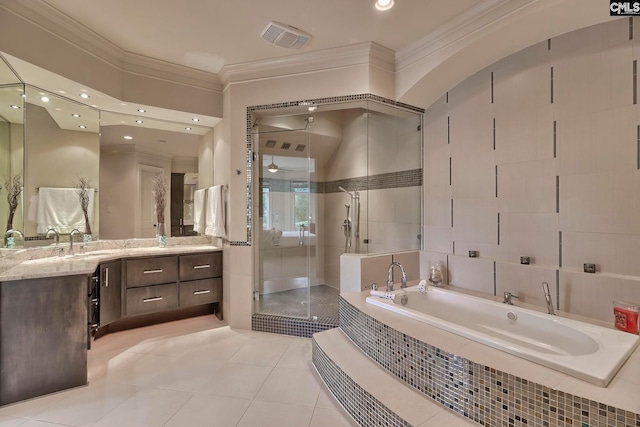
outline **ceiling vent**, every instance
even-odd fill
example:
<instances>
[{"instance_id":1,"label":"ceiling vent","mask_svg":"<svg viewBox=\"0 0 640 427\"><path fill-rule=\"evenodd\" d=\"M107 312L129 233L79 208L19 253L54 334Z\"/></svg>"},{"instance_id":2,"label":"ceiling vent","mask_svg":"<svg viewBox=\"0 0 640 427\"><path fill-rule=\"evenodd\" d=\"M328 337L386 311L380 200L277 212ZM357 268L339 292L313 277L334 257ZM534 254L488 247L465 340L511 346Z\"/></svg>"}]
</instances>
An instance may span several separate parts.
<instances>
[{"instance_id":1,"label":"ceiling vent","mask_svg":"<svg viewBox=\"0 0 640 427\"><path fill-rule=\"evenodd\" d=\"M310 40L311 36L293 27L271 21L266 27L261 34L261 38L280 47L298 49L302 47Z\"/></svg>"}]
</instances>

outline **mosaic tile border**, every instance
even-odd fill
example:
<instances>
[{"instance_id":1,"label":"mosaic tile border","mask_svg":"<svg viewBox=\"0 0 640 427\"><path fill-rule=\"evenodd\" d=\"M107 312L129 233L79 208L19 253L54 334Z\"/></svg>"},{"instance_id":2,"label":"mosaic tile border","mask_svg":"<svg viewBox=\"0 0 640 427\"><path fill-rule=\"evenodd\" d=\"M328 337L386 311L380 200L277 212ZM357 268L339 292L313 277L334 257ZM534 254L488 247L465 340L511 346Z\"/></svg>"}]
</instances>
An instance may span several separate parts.
<instances>
[{"instance_id":1,"label":"mosaic tile border","mask_svg":"<svg viewBox=\"0 0 640 427\"><path fill-rule=\"evenodd\" d=\"M274 333L293 336L311 338L314 333L320 332L338 327L338 320L333 318L325 317L321 317L316 321L305 319L256 313L252 315L252 322L251 329L254 331Z\"/></svg>"},{"instance_id":2,"label":"mosaic tile border","mask_svg":"<svg viewBox=\"0 0 640 427\"><path fill-rule=\"evenodd\" d=\"M422 186L423 180L423 169L418 169L374 175L357 177L339 180L325 182L311 181L309 185L311 193L317 193L321 194L342 192L338 187L341 186L349 191L361 191ZM269 178L260 178L259 183L261 188L268 187L270 192L283 192L287 193L294 192L290 180Z\"/></svg>"},{"instance_id":3,"label":"mosaic tile border","mask_svg":"<svg viewBox=\"0 0 640 427\"><path fill-rule=\"evenodd\" d=\"M360 426L411 426L408 422L401 418L360 386L333 362L317 343L315 339L312 339L312 362L327 387L343 407Z\"/></svg>"},{"instance_id":4,"label":"mosaic tile border","mask_svg":"<svg viewBox=\"0 0 640 427\"><path fill-rule=\"evenodd\" d=\"M277 103L252 106L246 107L246 172L247 218L247 237L246 246L251 246L252 236L252 220L253 216L252 203L252 185L253 180L252 173L253 152L252 147L252 135L251 130L253 126L252 120L252 112L262 110L295 107L302 105L317 105L355 101L368 100L390 105L420 114L424 114L424 109L368 93L342 96L311 99Z\"/></svg>"},{"instance_id":5,"label":"mosaic tile border","mask_svg":"<svg viewBox=\"0 0 640 427\"><path fill-rule=\"evenodd\" d=\"M361 350L382 367L421 393L448 408L484 426L584 427L607 426L640 427L640 413L635 413L553 389L475 362L445 351L393 329L356 308L340 297L339 302L340 328Z\"/></svg>"}]
</instances>

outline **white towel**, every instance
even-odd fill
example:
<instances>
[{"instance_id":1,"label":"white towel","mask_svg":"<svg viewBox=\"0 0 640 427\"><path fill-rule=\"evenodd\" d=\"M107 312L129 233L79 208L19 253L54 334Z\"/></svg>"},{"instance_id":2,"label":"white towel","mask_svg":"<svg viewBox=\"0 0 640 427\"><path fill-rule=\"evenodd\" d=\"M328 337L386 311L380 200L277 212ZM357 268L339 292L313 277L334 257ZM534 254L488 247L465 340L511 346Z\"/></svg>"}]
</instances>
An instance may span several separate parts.
<instances>
[{"instance_id":1,"label":"white towel","mask_svg":"<svg viewBox=\"0 0 640 427\"><path fill-rule=\"evenodd\" d=\"M66 234L75 229L85 232L85 221L84 214L81 207L78 194L76 188L48 188L40 187L38 194L37 219L37 233L41 234L46 233L49 228L55 228L59 233ZM88 189L89 198L88 213L90 224L93 224L94 206L94 189Z\"/></svg>"},{"instance_id":2,"label":"white towel","mask_svg":"<svg viewBox=\"0 0 640 427\"><path fill-rule=\"evenodd\" d=\"M380 298L394 300L396 295L395 293L389 292L379 291L375 290L371 290L369 295L373 296L380 297Z\"/></svg>"},{"instance_id":3,"label":"white towel","mask_svg":"<svg viewBox=\"0 0 640 427\"><path fill-rule=\"evenodd\" d=\"M198 233L203 234L205 230L205 209L206 189L201 189L194 192L194 200L193 205L194 209L193 216L193 230Z\"/></svg>"},{"instance_id":4,"label":"white towel","mask_svg":"<svg viewBox=\"0 0 640 427\"><path fill-rule=\"evenodd\" d=\"M223 187L219 185L207 189L206 202L206 222L205 235L208 235L216 237L226 237L225 228L225 217L224 206Z\"/></svg>"}]
</instances>

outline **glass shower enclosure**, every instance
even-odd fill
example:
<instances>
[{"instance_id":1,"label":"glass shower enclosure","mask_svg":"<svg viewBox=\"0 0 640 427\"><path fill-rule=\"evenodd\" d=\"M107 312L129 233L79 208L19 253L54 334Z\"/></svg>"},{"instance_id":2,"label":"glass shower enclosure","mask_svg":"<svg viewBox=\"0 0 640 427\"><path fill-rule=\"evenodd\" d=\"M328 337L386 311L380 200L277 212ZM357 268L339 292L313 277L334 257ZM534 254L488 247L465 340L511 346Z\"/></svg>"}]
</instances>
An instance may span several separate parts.
<instances>
[{"instance_id":1,"label":"glass shower enclosure","mask_svg":"<svg viewBox=\"0 0 640 427\"><path fill-rule=\"evenodd\" d=\"M364 255L421 248L422 222L422 116L420 112L381 102L347 100L343 102L319 104L304 102L284 108L262 109L251 117L251 138L253 154L252 173L252 244L254 252L254 313L323 321L330 319L337 323L340 286L340 258L344 253Z\"/></svg>"}]
</instances>

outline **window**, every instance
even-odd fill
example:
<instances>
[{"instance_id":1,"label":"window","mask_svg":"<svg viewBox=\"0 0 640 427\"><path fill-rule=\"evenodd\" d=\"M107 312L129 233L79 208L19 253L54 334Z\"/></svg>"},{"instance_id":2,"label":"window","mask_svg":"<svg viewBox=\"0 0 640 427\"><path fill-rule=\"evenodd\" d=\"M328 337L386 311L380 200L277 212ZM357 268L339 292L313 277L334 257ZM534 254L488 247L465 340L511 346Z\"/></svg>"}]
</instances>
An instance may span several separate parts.
<instances>
[{"instance_id":1,"label":"window","mask_svg":"<svg viewBox=\"0 0 640 427\"><path fill-rule=\"evenodd\" d=\"M293 193L294 201L293 205L294 209L294 225L296 230L301 225L308 225L309 219L309 183L306 181L291 181L291 189Z\"/></svg>"}]
</instances>

